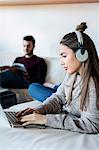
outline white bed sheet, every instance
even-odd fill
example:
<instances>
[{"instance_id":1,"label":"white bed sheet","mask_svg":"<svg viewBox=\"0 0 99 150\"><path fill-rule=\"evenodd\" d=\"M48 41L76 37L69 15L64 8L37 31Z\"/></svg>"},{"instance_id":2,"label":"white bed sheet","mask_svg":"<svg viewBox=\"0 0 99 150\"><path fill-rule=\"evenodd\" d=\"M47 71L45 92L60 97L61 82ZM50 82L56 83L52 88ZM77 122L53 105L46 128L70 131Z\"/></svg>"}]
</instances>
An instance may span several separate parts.
<instances>
[{"instance_id":1,"label":"white bed sheet","mask_svg":"<svg viewBox=\"0 0 99 150\"><path fill-rule=\"evenodd\" d=\"M49 128L45 129L32 129L14 128L0 128L0 150L99 150L99 134L84 134L62 130ZM15 110L17 110L16 111L27 107L28 106L36 106L40 104L41 103L35 102L27 102L29 103L20 104L16 106L11 107L10 109Z\"/></svg>"},{"instance_id":2,"label":"white bed sheet","mask_svg":"<svg viewBox=\"0 0 99 150\"><path fill-rule=\"evenodd\" d=\"M10 129L0 129L0 150L99 150L99 135L89 135L85 134L75 133L69 131L65 131L56 129L17 129L14 128Z\"/></svg>"}]
</instances>

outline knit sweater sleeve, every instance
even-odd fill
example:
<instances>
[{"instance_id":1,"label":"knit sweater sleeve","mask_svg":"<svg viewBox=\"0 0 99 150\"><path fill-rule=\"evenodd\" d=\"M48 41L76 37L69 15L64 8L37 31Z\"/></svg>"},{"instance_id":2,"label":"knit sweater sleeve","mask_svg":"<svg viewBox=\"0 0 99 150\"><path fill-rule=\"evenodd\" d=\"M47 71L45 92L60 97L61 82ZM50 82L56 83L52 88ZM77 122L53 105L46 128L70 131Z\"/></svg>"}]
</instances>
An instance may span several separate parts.
<instances>
[{"instance_id":1,"label":"knit sweater sleeve","mask_svg":"<svg viewBox=\"0 0 99 150\"><path fill-rule=\"evenodd\" d=\"M61 85L60 85L55 93L54 93L44 101L43 101L42 105L41 105L35 109L39 110L40 113L45 114L52 114L59 113L61 111L64 101L65 94L64 91L64 86L67 79L68 78L67 75L66 75L64 80Z\"/></svg>"},{"instance_id":2,"label":"knit sweater sleeve","mask_svg":"<svg viewBox=\"0 0 99 150\"><path fill-rule=\"evenodd\" d=\"M69 113L67 114L62 113L58 114L48 114L46 115L47 119L47 121L46 125L54 128L67 129L73 131L84 133L99 133L99 110L97 110L96 105L96 93L95 86L93 82L93 80L89 85L89 93L88 91L89 104L87 110L88 111L82 111L80 117L76 116L76 113L74 114Z\"/></svg>"},{"instance_id":3,"label":"knit sweater sleeve","mask_svg":"<svg viewBox=\"0 0 99 150\"><path fill-rule=\"evenodd\" d=\"M95 81L91 80L89 85L88 94L88 98L87 96L89 103L86 111L81 111L79 116L76 115L76 112L78 108L76 108L74 113L73 114L69 112L63 113L65 112L61 113L62 104L64 103L65 92L64 94L64 83L59 87L58 91L45 101L41 109L42 111L42 113L46 114L47 121L46 126L48 126L50 127L73 131L84 133L99 133L99 110L97 110L96 103L96 91L95 87L94 82Z\"/></svg>"}]
</instances>

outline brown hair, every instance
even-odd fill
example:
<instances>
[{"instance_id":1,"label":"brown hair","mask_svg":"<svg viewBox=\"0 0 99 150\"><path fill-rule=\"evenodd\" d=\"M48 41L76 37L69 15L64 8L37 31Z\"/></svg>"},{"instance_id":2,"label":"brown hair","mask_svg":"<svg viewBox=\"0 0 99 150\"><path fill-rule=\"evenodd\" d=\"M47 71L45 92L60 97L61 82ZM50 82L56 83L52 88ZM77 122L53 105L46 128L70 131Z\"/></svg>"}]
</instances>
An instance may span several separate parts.
<instances>
[{"instance_id":1,"label":"brown hair","mask_svg":"<svg viewBox=\"0 0 99 150\"><path fill-rule=\"evenodd\" d=\"M88 93L87 91L88 87L88 83L91 76L93 77L95 83L97 99L96 105L99 110L99 61L96 49L94 44L92 40L87 34L83 33L87 27L86 23L84 22L83 22L79 25L77 25L76 30L80 31L82 35L83 39L83 44L84 48L88 51L88 56L89 56L87 61L84 62L85 68L84 66L84 71L82 77L82 89L81 94L80 109L83 110L87 102L88 103L85 98ZM73 33L69 33L64 36L60 42L60 44L61 44L65 45L69 47L75 52L78 50L78 40L75 32L71 32Z\"/></svg>"},{"instance_id":2,"label":"brown hair","mask_svg":"<svg viewBox=\"0 0 99 150\"><path fill-rule=\"evenodd\" d=\"M32 41L34 47L35 43L35 40L33 36L31 35L26 35L28 36L24 36L23 39L23 40L28 41Z\"/></svg>"}]
</instances>

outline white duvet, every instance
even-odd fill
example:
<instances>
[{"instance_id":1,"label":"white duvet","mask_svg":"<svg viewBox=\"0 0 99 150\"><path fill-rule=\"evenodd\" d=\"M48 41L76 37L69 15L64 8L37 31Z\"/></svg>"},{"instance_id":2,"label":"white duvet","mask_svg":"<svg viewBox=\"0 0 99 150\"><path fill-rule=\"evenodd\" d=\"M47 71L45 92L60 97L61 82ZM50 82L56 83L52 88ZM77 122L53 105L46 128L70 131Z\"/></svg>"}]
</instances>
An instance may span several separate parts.
<instances>
[{"instance_id":1,"label":"white duvet","mask_svg":"<svg viewBox=\"0 0 99 150\"><path fill-rule=\"evenodd\" d=\"M62 130L49 128L43 129L39 129L33 128L35 129L14 128L7 128L3 127L2 121L0 119L0 124L2 124L2 126L0 128L0 150L99 150L99 134L84 134ZM17 105L10 108L12 110L18 111L23 109L27 107L35 107L39 105L41 103L39 102L33 101L35 102L30 102Z\"/></svg>"}]
</instances>

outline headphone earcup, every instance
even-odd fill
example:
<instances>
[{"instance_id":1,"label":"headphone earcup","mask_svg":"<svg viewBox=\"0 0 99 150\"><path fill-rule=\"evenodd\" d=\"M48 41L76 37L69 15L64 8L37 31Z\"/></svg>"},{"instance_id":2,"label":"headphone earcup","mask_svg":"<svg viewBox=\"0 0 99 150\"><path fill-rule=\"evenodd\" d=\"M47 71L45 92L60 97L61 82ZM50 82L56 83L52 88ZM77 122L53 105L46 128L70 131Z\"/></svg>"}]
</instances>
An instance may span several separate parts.
<instances>
[{"instance_id":1,"label":"headphone earcup","mask_svg":"<svg viewBox=\"0 0 99 150\"><path fill-rule=\"evenodd\" d=\"M81 52L81 49L78 49L76 53L76 58L81 62L83 62L87 60L88 58L88 53L86 49L83 55Z\"/></svg>"}]
</instances>

